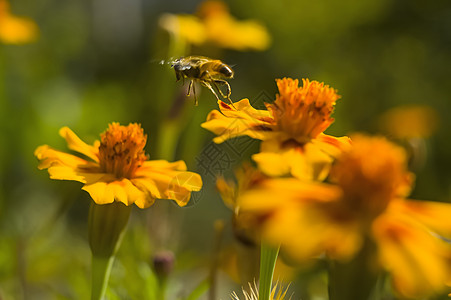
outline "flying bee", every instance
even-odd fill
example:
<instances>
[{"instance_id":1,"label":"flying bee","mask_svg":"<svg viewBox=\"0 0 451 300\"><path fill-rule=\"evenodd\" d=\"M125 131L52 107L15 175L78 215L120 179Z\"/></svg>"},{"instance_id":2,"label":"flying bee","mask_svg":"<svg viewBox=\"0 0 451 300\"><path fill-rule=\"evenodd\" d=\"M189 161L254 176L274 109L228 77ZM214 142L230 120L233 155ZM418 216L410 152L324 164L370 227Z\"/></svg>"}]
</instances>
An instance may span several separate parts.
<instances>
[{"instance_id":1,"label":"flying bee","mask_svg":"<svg viewBox=\"0 0 451 300\"><path fill-rule=\"evenodd\" d=\"M231 92L231 88L226 79L232 79L234 75L234 72L231 67L219 60L211 59L207 57L199 56L187 56L174 60L171 67L174 68L177 81L185 78L190 80L187 96L190 96L191 90L193 91L196 107L198 104L194 84L195 81L208 88L215 96L220 101L217 92L225 99L226 99L233 105L233 103L230 98ZM217 85L226 85L226 96L221 90Z\"/></svg>"}]
</instances>

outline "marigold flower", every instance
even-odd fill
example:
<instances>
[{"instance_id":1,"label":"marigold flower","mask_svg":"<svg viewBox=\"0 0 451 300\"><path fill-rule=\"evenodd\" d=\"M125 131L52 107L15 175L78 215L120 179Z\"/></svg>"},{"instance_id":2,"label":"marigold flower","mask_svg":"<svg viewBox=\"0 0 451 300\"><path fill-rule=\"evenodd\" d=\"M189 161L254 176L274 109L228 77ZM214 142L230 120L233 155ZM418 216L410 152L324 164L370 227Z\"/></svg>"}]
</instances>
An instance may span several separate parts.
<instances>
[{"instance_id":1,"label":"marigold flower","mask_svg":"<svg viewBox=\"0 0 451 300\"><path fill-rule=\"evenodd\" d=\"M156 199L171 199L176 201L179 206L185 206L189 200L191 191L199 191L202 186L202 180L198 174L186 171L186 166L183 160L171 163L164 160L149 160L144 151L147 138L139 124L134 123L127 126L122 126L117 123L111 123L109 127L101 136L101 141L96 141L92 146L85 143L67 127L63 127L60 131L60 135L65 138L70 149L86 156L89 160L53 149L47 145L39 146L34 153L40 161L39 169L48 169L51 179L68 180L74 180L84 183L83 189L89 193L96 204L103 204L121 202L128 206L134 203L140 208L146 208L152 205Z\"/></svg>"},{"instance_id":2,"label":"marigold flower","mask_svg":"<svg viewBox=\"0 0 451 300\"><path fill-rule=\"evenodd\" d=\"M18 17L10 13L10 7L9 3L5 0L0 0L0 41L7 44L20 44L32 42L36 40L38 36L39 31L37 26L35 22L29 18L23 17Z\"/></svg>"},{"instance_id":3,"label":"marigold flower","mask_svg":"<svg viewBox=\"0 0 451 300\"><path fill-rule=\"evenodd\" d=\"M404 197L409 190L414 177L407 171L405 154L402 149L383 138L358 135L353 138L353 147L341 155L331 170L331 180L336 184L328 184L300 181L294 178L270 179L266 180L243 195L240 200L242 211L255 214L261 221L259 228L264 238L274 243L281 243L283 248L295 257L304 260L325 252L329 258L346 261L352 258L361 248L365 239L369 239L377 246L378 265L391 273L394 287L404 297L416 298L443 289L451 274L451 246L438 236L451 237L451 204L445 203L406 200Z\"/></svg>"},{"instance_id":4,"label":"marigold flower","mask_svg":"<svg viewBox=\"0 0 451 300\"><path fill-rule=\"evenodd\" d=\"M334 121L331 117L336 101L339 97L333 89L323 83L303 79L303 86L299 87L299 81L288 78L276 80L279 92L274 103L266 103L267 110L257 110L251 106L247 98L237 102L232 106L218 100L220 111L214 110L208 115L207 121L200 126L211 131L218 136L212 140L217 144L234 137L246 135L262 141L260 152L252 156L262 171L271 176L280 176L290 173L294 176L304 179L321 179L327 176L331 162L342 150L349 146L349 138L345 137L337 138L322 133Z\"/></svg>"}]
</instances>

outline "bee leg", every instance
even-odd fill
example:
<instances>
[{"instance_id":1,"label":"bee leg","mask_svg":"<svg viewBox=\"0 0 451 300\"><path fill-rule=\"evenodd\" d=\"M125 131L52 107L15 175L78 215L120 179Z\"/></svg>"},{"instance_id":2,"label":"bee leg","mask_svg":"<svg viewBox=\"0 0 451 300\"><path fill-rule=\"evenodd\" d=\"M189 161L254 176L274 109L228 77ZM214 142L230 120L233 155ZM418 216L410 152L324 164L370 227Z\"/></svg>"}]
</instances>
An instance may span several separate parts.
<instances>
[{"instance_id":1,"label":"bee leg","mask_svg":"<svg viewBox=\"0 0 451 300\"><path fill-rule=\"evenodd\" d=\"M220 99L217 94L215 90L214 90L209 82L204 81L200 82L202 83L202 85L210 89L210 91L214 94L217 99L217 100L221 100Z\"/></svg>"},{"instance_id":2,"label":"bee leg","mask_svg":"<svg viewBox=\"0 0 451 300\"><path fill-rule=\"evenodd\" d=\"M193 80L191 80L188 87L187 95L189 98L190 94L192 88L194 91Z\"/></svg>"},{"instance_id":3,"label":"bee leg","mask_svg":"<svg viewBox=\"0 0 451 300\"><path fill-rule=\"evenodd\" d=\"M221 90L217 87L223 97L223 98L227 99L233 106L233 103L230 98L231 94L231 88L228 82L224 80L215 80L214 82L217 84L225 85L226 87L227 95L224 95Z\"/></svg>"},{"instance_id":4,"label":"bee leg","mask_svg":"<svg viewBox=\"0 0 451 300\"><path fill-rule=\"evenodd\" d=\"M224 80L214 80L212 82L216 88L220 93L223 98L227 99L232 106L233 107L235 108L232 101L230 97L231 93L231 88L228 82ZM227 91L227 96L222 93L224 92L221 91L217 85L217 84L226 85Z\"/></svg>"},{"instance_id":5,"label":"bee leg","mask_svg":"<svg viewBox=\"0 0 451 300\"><path fill-rule=\"evenodd\" d=\"M192 80L190 84L190 85L192 84L193 95L194 95L194 105L197 106L198 106L198 102L196 94L195 85L193 84L192 83L194 82Z\"/></svg>"}]
</instances>

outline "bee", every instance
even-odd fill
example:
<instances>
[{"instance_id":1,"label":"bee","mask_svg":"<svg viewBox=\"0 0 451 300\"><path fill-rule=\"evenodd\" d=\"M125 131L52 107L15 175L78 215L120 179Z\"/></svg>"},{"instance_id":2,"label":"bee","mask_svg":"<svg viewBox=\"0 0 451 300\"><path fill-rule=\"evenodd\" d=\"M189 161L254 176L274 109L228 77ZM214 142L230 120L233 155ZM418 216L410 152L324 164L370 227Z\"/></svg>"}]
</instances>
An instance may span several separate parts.
<instances>
[{"instance_id":1,"label":"bee","mask_svg":"<svg viewBox=\"0 0 451 300\"><path fill-rule=\"evenodd\" d=\"M226 79L232 79L234 75L233 69L229 66L221 61L201 56L187 56L174 60L171 67L174 68L177 81L185 78L190 80L187 96L190 96L191 90L193 91L196 107L198 104L194 84L195 81L208 88L215 96L220 101L217 92L225 99L227 99L233 106L233 103L230 98L231 92L231 88ZM225 95L217 85L226 85L226 93Z\"/></svg>"}]
</instances>

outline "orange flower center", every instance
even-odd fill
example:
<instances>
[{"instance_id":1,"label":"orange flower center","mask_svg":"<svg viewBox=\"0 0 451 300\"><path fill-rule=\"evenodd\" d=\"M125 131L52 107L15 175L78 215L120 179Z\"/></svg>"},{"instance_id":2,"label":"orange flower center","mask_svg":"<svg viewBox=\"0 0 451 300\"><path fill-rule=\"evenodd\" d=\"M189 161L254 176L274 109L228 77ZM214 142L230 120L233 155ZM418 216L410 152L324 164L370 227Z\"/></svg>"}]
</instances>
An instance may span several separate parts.
<instances>
[{"instance_id":1,"label":"orange flower center","mask_svg":"<svg viewBox=\"0 0 451 300\"><path fill-rule=\"evenodd\" d=\"M303 86L299 87L299 81L288 78L276 80L279 92L274 103L268 105L268 109L272 112L279 130L285 133L291 138L302 144L306 143L315 138L327 128L334 120L330 117L333 111L336 101L340 96L336 94L336 90L316 81L310 81L307 79L303 79Z\"/></svg>"},{"instance_id":2,"label":"orange flower center","mask_svg":"<svg viewBox=\"0 0 451 300\"><path fill-rule=\"evenodd\" d=\"M355 211L361 218L371 219L377 216L384 211L390 201L394 198L403 194L407 194L410 189L412 179L411 175L406 168L406 156L403 150L381 137L369 137L358 135L352 138L353 142L351 150L343 154L337 161L331 171L331 177L343 190L343 195L344 205L347 210Z\"/></svg>"},{"instance_id":3,"label":"orange flower center","mask_svg":"<svg viewBox=\"0 0 451 300\"><path fill-rule=\"evenodd\" d=\"M101 136L101 143L99 149L99 162L103 171L107 173L114 174L119 178L132 178L135 171L147 158L144 149L146 143L147 137L144 133L141 125L134 123L127 126L122 126L117 123L111 123L106 131Z\"/></svg>"}]
</instances>

